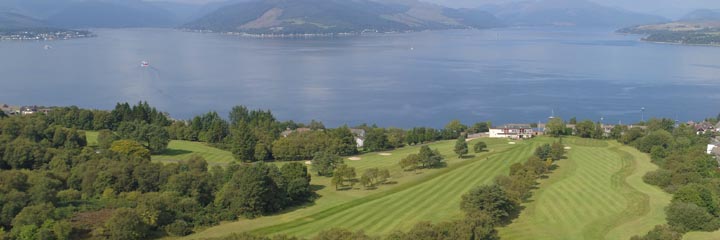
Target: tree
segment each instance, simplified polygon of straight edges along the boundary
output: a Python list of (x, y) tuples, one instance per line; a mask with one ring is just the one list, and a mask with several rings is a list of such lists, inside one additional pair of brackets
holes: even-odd
[(105, 224), (105, 228), (109, 239), (116, 240), (137, 240), (144, 239), (148, 236), (149, 228), (142, 220), (142, 219), (134, 210), (126, 208), (120, 208), (115, 211)]
[(636, 128), (631, 128), (624, 132), (625, 133), (621, 136), (619, 141), (623, 143), (624, 144), (629, 144), (633, 142), (642, 137), (643, 137), (644, 133), (644, 132), (641, 128), (635, 127)]
[(315, 156), (312, 161), (312, 166), (313, 170), (317, 171), (318, 175), (323, 176), (333, 176), (334, 169), (339, 165), (344, 164), (344, 160), (336, 154), (328, 152), (318, 152)]
[(348, 167), (347, 165), (343, 164), (338, 164), (334, 170), (333, 175), (332, 183), (336, 186), (336, 191), (338, 188), (338, 186), (345, 186), (345, 182), (350, 182), (350, 184), (351, 188), (354, 183), (354, 181), (357, 176), (356, 171), (354, 167)]
[(604, 139), (605, 137), (605, 131), (603, 128), (601, 123), (599, 122), (598, 121), (595, 125), (595, 128), (593, 132), (593, 136), (591, 136), (595, 139)]
[(489, 132), (489, 127), (490, 129), (491, 123), (489, 122), (477, 122), (479, 123), (475, 123), (472, 127), (471, 126), (468, 130), (469, 133), (484, 133)]
[(461, 135), (457, 140), (455, 144), (454, 151), (461, 159), (465, 154), (469, 153), (468, 152), (468, 146), (466, 141), (466, 137), (463, 135)]
[(486, 214), (496, 221), (507, 219), (518, 207), (507, 195), (501, 187), (497, 185), (487, 185), (472, 189), (472, 190), (462, 196), (461, 205), (461, 209), (469, 216), (476, 216)]
[(622, 125), (616, 125), (611, 129), (610, 136), (608, 136), (612, 139), (619, 140), (622, 136), (624, 131), (625, 132), (627, 129), (627, 127)]
[(473, 148), (475, 153), (477, 153), (484, 152), (487, 148), (487, 144), (484, 142), (478, 142), (474, 144), (474, 148)]
[(565, 135), (566, 130), (566, 126), (562, 119), (560, 118), (553, 118), (547, 123), (546, 127), (547, 129), (546, 131), (550, 136), (557, 137), (564, 135)]
[(691, 203), (686, 203), (674, 201), (666, 209), (668, 224), (674, 228), (681, 232), (696, 231), (715, 231), (720, 225), (720, 220), (719, 220), (710, 214), (703, 208)]
[(29, 206), (22, 209), (12, 221), (12, 226), (16, 227), (19, 226), (30, 225), (41, 226), (46, 219), (53, 219), (53, 212), (55, 209), (52, 204), (48, 203), (44, 203), (39, 205)]
[(418, 155), (419, 155), (419, 160), (421, 164), (424, 168), (429, 168), (436, 167), (440, 166), (440, 165), (444, 159), (444, 157), (440, 154), (438, 150), (432, 150), (427, 146), (422, 146)]
[(113, 133), (112, 131), (105, 129), (104, 130), (100, 130), (98, 134), (97, 141), (98, 147), (101, 149), (109, 149), (114, 141), (120, 140), (118, 136)]
[(673, 136), (668, 132), (664, 130), (658, 130), (648, 134), (648, 135), (639, 139), (635, 141), (634, 146), (639, 150), (646, 153), (650, 153), (654, 146), (659, 146), (665, 149), (669, 148), (673, 142)]
[(163, 127), (140, 121), (136, 121), (132, 122), (123, 122), (119, 124), (117, 132), (121, 139), (133, 140), (144, 145), (152, 153), (159, 153), (167, 149), (170, 139), (168, 131)]
[(631, 240), (681, 240), (683, 235), (677, 232), (667, 225), (657, 225), (654, 229), (648, 232), (647, 235), (641, 237), (637, 236), (632, 237)]
[(404, 170), (413, 170), (417, 169), (420, 164), (420, 156), (417, 154), (411, 154), (403, 158), (399, 163), (400, 167)]
[(120, 140), (112, 143), (110, 150), (135, 160), (140, 160), (149, 161), (151, 157), (150, 151), (143, 146), (139, 143), (131, 140)]
[(595, 123), (589, 120), (584, 120), (586, 121), (579, 122), (576, 126), (576, 132), (579, 137), (586, 138), (593, 138), (595, 134)]
[(384, 129), (380, 128), (373, 128), (368, 131), (366, 137), (364, 144), (364, 148), (370, 151), (381, 151), (389, 149), (389, 141)]
[(550, 144), (544, 144), (537, 148), (534, 154), (534, 156), (538, 157), (540, 159), (547, 159), (551, 157), (552, 151), (553, 150)]
[(691, 203), (703, 208), (709, 213), (717, 216), (719, 211), (718, 207), (719, 205), (718, 201), (718, 197), (713, 191), (710, 187), (703, 185), (694, 183), (696, 184), (690, 184), (680, 187), (673, 195), (673, 201), (688, 203)]
[(284, 186), (290, 200), (294, 202), (304, 202), (311, 196), (312, 192), (310, 185), (311, 177), (306, 166), (301, 163), (294, 162), (283, 165), (280, 170), (285, 181)]
[(348, 156), (357, 154), (358, 152), (357, 141), (356, 143), (355, 137), (351, 131), (347, 126), (345, 126), (335, 129), (329, 131), (329, 135), (333, 138), (333, 143), (331, 148), (335, 149), (333, 151), (342, 156)]
[(215, 200), (215, 205), (222, 207), (231, 213), (235, 216), (240, 215), (250, 218), (277, 211), (283, 208), (287, 203), (288, 197), (278, 184), (282, 175), (275, 165), (268, 165), (263, 163), (259, 163), (249, 166), (241, 166), (228, 183), (225, 184)]
[(443, 139), (455, 139), (457, 138), (463, 133), (467, 130), (467, 126), (463, 125), (459, 120), (453, 120), (447, 124), (443, 130)]
[(256, 146), (258, 139), (254, 135), (252, 131), (248, 125), (243, 122), (239, 122), (232, 129), (230, 135), (230, 148), (233, 155), (236, 160), (250, 162), (255, 159), (255, 154)]
[(554, 160), (558, 160), (562, 159), (565, 153), (565, 149), (564, 145), (558, 142), (556, 142), (552, 144), (550, 152), (550, 157)]

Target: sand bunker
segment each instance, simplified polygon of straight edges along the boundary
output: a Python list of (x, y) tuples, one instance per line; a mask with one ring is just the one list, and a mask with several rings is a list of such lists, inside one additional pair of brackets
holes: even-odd
[(573, 148), (570, 147), (564, 147), (565, 150), (569, 150)]
[(390, 156), (393, 154), (389, 153), (379, 153), (379, 155), (384, 156)]
[(514, 145), (517, 143), (515, 142), (509, 142), (509, 144)]
[(307, 165), (311, 165), (312, 163), (312, 161), (305, 161), (306, 166)]
[(362, 159), (359, 157), (349, 157), (351, 158), (347, 158), (352, 161), (358, 161)]

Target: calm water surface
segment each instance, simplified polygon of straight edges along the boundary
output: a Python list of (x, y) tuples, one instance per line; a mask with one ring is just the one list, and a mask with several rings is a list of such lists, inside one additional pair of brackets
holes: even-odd
[[(639, 121), (641, 107), (647, 108), (646, 116), (676, 117), (683, 121), (713, 116), (720, 111), (720, 48), (653, 44), (636, 41), (639, 37), (617, 35), (610, 30), (544, 29), (514, 29), (442, 31), (355, 37), (311, 39), (256, 39), (155, 29), (96, 30), (97, 38), (52, 42), (53, 49), (44, 50), (45, 42), (0, 42), (0, 102), (13, 104), (74, 105), (90, 108), (111, 109), (116, 102), (146, 100), (177, 118), (186, 118), (213, 110), (225, 115), (232, 106), (240, 104), (255, 108), (271, 109), (282, 120), (308, 121), (315, 118), (331, 126), (343, 124), (376, 123), (382, 126), (410, 127), (420, 125), (440, 127), (453, 118), (467, 123), (488, 120), (498, 123), (543, 121), (555, 110), (556, 115), (598, 120), (602, 117), (609, 123)], [(150, 61), (151, 67), (139, 67), (142, 60)]]

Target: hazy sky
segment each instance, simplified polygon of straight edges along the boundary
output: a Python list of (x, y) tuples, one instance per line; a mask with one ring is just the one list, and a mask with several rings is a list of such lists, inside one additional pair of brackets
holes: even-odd
[[(673, 18), (681, 16), (690, 11), (701, 8), (720, 9), (720, 0), (591, 0), (595, 2), (606, 5), (619, 7), (635, 11), (661, 15)], [(499, 3), (515, 1), (522, 1), (520, 0), (421, 0), (436, 3), (452, 7), (475, 7), (491, 3)], [(203, 3), (223, 0), (149, 0), (152, 1), (170, 1), (192, 3)]]

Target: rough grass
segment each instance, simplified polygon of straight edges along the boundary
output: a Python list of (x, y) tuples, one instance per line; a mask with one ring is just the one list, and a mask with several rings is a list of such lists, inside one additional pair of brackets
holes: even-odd
[(188, 237), (188, 239), (200, 239), (227, 235), (232, 233), (249, 232), (264, 234), (285, 234), (306, 237), (316, 234), (320, 231), (334, 227), (341, 227), (354, 230), (363, 230), (367, 233), (375, 235), (388, 233), (394, 230), (407, 230), (419, 221), (442, 221), (460, 218), (462, 214), (459, 209), (460, 196), (472, 188), (492, 181), (495, 176), (508, 173), (510, 164), (525, 161), (540, 143), (550, 142), (549, 139), (542, 138), (511, 145), (505, 139), (483, 139), (469, 142), (484, 141), (488, 143), (490, 151), (462, 159), (457, 158), (452, 152), (455, 141), (448, 141), (431, 144), (431, 148), (438, 148), (447, 158), (449, 167), (418, 172), (404, 172), (397, 165), (400, 159), (411, 153), (416, 153), (420, 147), (415, 146), (392, 151), (392, 156), (383, 156), (377, 153), (372, 153), (359, 156), (363, 160), (357, 161), (346, 161), (349, 165), (357, 168), (359, 173), (370, 167), (388, 168), (397, 184), (380, 186), (377, 190), (364, 190), (336, 191), (330, 186), (328, 178), (313, 176), (312, 184), (321, 189), (317, 193), (322, 196), (312, 204), (275, 215), (250, 220), (244, 219), (239, 221), (222, 224)]
[(713, 232), (691, 232), (686, 234), (683, 239), (686, 240), (715, 240), (720, 239), (720, 231), (717, 231)]
[(573, 148), (568, 153), (568, 159), (559, 162), (559, 169), (543, 182), (530, 201), (523, 206), (527, 207), (512, 224), (499, 230), (503, 239), (535, 240), (548, 239), (621, 239), (625, 240), (635, 235), (643, 235), (656, 225), (665, 223), (664, 207), (669, 203), (671, 196), (660, 189), (644, 183), (641, 176), (658, 168), (650, 162), (649, 157), (632, 148), (614, 143), (572, 139), (564, 142)]
[(209, 146), (205, 143), (197, 142), (172, 140), (168, 145), (168, 149), (161, 154), (152, 156), (152, 160), (155, 161), (167, 163), (171, 163), (186, 160), (195, 155), (202, 156), (210, 165), (223, 165), (234, 161), (234, 158), (230, 152)]
[(97, 142), (98, 134), (100, 134), (96, 131), (85, 131), (86, 138), (88, 146), (97, 146), (98, 143)]

